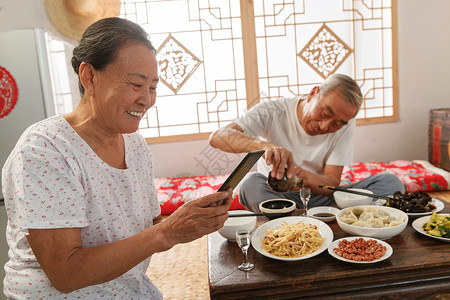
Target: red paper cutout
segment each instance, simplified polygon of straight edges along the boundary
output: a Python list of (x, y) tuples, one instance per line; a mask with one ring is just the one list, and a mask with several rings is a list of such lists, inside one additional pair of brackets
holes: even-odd
[(441, 133), (442, 129), (441, 126), (437, 126), (435, 125), (433, 129), (433, 145), (432, 164), (438, 167), (440, 166), (441, 160), (441, 152), (440, 154), (441, 146)]
[(0, 118), (7, 116), (12, 110), (17, 102), (18, 96), (18, 91), (16, 83), (14, 79), (10, 73), (4, 68), (0, 66)]

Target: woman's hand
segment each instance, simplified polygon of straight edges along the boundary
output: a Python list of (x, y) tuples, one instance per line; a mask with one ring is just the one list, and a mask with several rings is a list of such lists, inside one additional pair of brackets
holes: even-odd
[(153, 219), (153, 225), (155, 225), (160, 223), (164, 220), (163, 219), (162, 215), (160, 215), (156, 217)]
[[(196, 239), (220, 229), (228, 218), (228, 210), (231, 204), (232, 198), (232, 190), (230, 189), (227, 191), (214, 193), (186, 203), (179, 208), (160, 224), (156, 226), (161, 227), (166, 237), (169, 244), (185, 243)], [(221, 200), (224, 200), (220, 206), (215, 203)]]

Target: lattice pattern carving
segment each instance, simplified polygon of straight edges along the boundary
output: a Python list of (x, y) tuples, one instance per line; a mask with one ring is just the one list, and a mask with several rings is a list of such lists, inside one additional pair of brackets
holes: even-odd
[(160, 80), (172, 90), (176, 94), (202, 62), (190, 51), (178, 41), (170, 34), (169, 35), (157, 51), (157, 58), (160, 68)]
[[(121, 16), (141, 24), (149, 34), (153, 43), (159, 46), (157, 57), (160, 68), (160, 80), (157, 104), (150, 109), (141, 123), (140, 132), (147, 138), (156, 138), (151, 142), (164, 142), (207, 138), (210, 132), (236, 119), (256, 102), (305, 94), (331, 74), (339, 72), (351, 76), (360, 86), (364, 96), (364, 102), (357, 116), (358, 124), (397, 120), (397, 58), (392, 49), (392, 42), (396, 37), (395, 21), (396, 1), (326, 0), (274, 0), (260, 1), (222, 0), (122, 0)], [(166, 16), (170, 10), (170, 19)]]
[(311, 39), (307, 44), (297, 55), (301, 58), (317, 72), (324, 79), (335, 72), (339, 67), (351, 53), (352, 49), (343, 42), (329, 27), (324, 24)]

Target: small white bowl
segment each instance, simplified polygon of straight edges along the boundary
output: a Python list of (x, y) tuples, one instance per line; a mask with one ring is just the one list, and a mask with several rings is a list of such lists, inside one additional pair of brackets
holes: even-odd
[(369, 205), (365, 205), (361, 206), (355, 206), (362, 209), (369, 208), (375, 209), (379, 209), (388, 213), (390, 217), (396, 218), (400, 217), (404, 222), (396, 226), (388, 227), (377, 228), (361, 227), (352, 225), (344, 222), (340, 220), (349, 210), (356, 207), (350, 207), (343, 209), (338, 212), (336, 216), (336, 220), (341, 229), (347, 233), (353, 236), (360, 236), (376, 238), (383, 240), (388, 239), (401, 233), (406, 227), (408, 223), (408, 215), (401, 210), (389, 207)]
[(269, 214), (276, 214), (272, 216), (268, 216), (269, 219), (272, 219), (280, 217), (285, 217), (291, 215), (293, 211), (294, 211), (296, 207), (296, 203), (294, 201), (287, 199), (271, 199), (263, 201), (259, 204), (259, 208), (261, 212)]
[(328, 223), (333, 221), (336, 217), (336, 215), (340, 210), (334, 207), (328, 206), (320, 206), (318, 207), (313, 207), (308, 209), (307, 214), (308, 216), (322, 221)]
[[(343, 209), (349, 207), (363, 205), (367, 205), (372, 204), (372, 197), (355, 194), (345, 192), (341, 191), (337, 191), (333, 193), (333, 196), (337, 205), (340, 209)], [(367, 193), (369, 194), (373, 194), (373, 192), (366, 189), (352, 188), (348, 190), (352, 190)]]
[[(256, 225), (257, 217), (255, 216), (247, 216), (245, 217), (229, 217), (225, 222), (223, 227), (218, 230), (219, 234), (231, 242), (236, 242), (236, 237), (235, 235), (238, 230), (247, 230), (250, 232), (252, 232)], [(245, 210), (233, 210), (228, 212), (230, 215), (243, 214), (254, 214), (253, 212)]]

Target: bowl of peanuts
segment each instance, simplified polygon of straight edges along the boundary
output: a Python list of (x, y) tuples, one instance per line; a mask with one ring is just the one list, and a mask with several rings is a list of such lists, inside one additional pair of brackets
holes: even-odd
[(387, 243), (381, 240), (367, 237), (346, 237), (348, 238), (343, 238), (333, 241), (328, 248), (328, 251), (330, 255), (337, 259), (347, 262), (363, 264), (380, 262), (388, 258), (392, 255), (393, 251), (392, 247)]
[(341, 229), (352, 236), (358, 236), (369, 237), (384, 240), (395, 236), (401, 233), (406, 228), (408, 221), (408, 215), (401, 210), (389, 207), (369, 205), (349, 207), (339, 211), (336, 216), (336, 220)]

